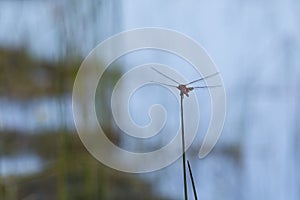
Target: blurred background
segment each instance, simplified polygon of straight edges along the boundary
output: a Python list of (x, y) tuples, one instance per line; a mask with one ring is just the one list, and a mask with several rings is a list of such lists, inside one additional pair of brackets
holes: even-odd
[[(157, 0), (98, 0), (85, 1), (75, 0), (58, 1), (22, 0), (9, 1), (3, 0), (0, 3), (0, 199), (10, 200), (63, 199), (183, 199), (182, 172), (180, 159), (168, 167), (158, 171), (145, 174), (126, 174), (106, 167), (91, 156), (80, 141), (74, 126), (72, 114), (72, 87), (78, 69), (82, 61), (98, 43), (119, 32), (135, 28), (150, 27), (159, 27), (173, 29), (188, 35), (204, 46), (216, 64), (224, 80), (227, 96), (227, 118), (221, 138), (210, 155), (201, 161), (196, 157), (209, 120), (209, 95), (205, 92), (197, 94), (204, 103), (201, 108), (203, 112), (203, 122), (200, 126), (198, 136), (187, 153), (192, 165), (199, 198), (207, 200), (231, 199), (296, 200), (300, 199), (300, 136), (299, 115), (300, 109), (300, 68), (300, 2), (295, 0), (255, 1), (232, 0), (228, 1), (170, 0), (161, 1)], [(161, 52), (144, 52), (141, 57), (138, 52), (114, 63), (101, 81), (105, 92), (98, 92), (99, 101), (98, 114), (107, 109), (110, 103), (111, 90), (120, 76), (135, 65), (148, 62), (179, 63), (174, 57)], [(162, 103), (173, 116), (169, 126), (170, 130), (179, 123), (179, 111), (173, 98), (158, 86), (149, 86), (136, 94), (136, 104), (130, 108), (140, 110), (144, 116), (152, 101)], [(109, 114), (102, 121), (110, 139), (115, 143), (133, 150), (146, 151), (160, 145), (157, 141), (170, 141), (161, 134), (160, 139), (153, 140), (147, 145), (124, 137)], [(198, 77), (192, 75), (192, 70), (184, 70), (177, 66), (191, 80)], [(146, 118), (134, 116), (142, 124), (147, 122)], [(154, 89), (159, 95), (149, 95), (149, 91)], [(189, 194), (192, 200), (191, 186), (189, 183)], [(142, 101), (148, 93), (147, 101)]]

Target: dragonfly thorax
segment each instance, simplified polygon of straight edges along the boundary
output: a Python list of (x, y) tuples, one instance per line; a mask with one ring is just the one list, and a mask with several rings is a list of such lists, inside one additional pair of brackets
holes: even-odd
[(183, 84), (180, 85), (177, 87), (180, 91), (180, 95), (184, 95), (185, 94), (188, 98), (189, 96), (189, 94), (187, 94), (195, 88), (191, 87), (186, 87), (186, 85), (181, 85)]

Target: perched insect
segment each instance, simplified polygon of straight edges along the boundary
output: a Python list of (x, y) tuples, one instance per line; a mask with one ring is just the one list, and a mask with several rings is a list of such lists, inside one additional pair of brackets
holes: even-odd
[(159, 83), (159, 84), (171, 87), (175, 87), (180, 90), (180, 94), (181, 96), (186, 95), (188, 98), (189, 96), (189, 94), (188, 93), (193, 90), (199, 88), (209, 88), (220, 87), (220, 85), (212, 86), (202, 86), (192, 87), (188, 87), (188, 85), (201, 81), (207, 78), (209, 78), (218, 74), (218, 72), (215, 73), (207, 76), (190, 82), (186, 84), (182, 84), (172, 78), (152, 67), (153, 70), (170, 80), (179, 85), (178, 86), (174, 85), (173, 85), (157, 82), (154, 83)]

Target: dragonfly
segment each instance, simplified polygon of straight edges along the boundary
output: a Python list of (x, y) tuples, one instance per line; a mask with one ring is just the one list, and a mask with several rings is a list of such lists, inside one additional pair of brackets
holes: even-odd
[(186, 84), (182, 84), (177, 81), (169, 76), (163, 73), (156, 69), (157, 68), (152, 67), (152, 69), (161, 75), (173, 82), (179, 85), (176, 85), (178, 86), (169, 84), (158, 82), (152, 81), (152, 82), (167, 86), (172, 87), (173, 87), (177, 88), (180, 92), (180, 96), (184, 96), (185, 94), (188, 98), (189, 96), (189, 92), (193, 91), (194, 89), (201, 88), (212, 88), (221, 87), (221, 85), (207, 86), (201, 86), (189, 87), (189, 85), (206, 79), (217, 75), (220, 73), (218, 72), (214, 73), (204, 77), (197, 79)]

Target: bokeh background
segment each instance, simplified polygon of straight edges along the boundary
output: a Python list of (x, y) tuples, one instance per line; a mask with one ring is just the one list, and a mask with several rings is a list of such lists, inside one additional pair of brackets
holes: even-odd
[[(172, 0), (106, 0), (92, 1), (68, 0), (64, 1), (16, 0), (1, 0), (0, 5), (0, 198), (5, 200), (66, 199), (183, 199), (181, 160), (160, 171), (144, 174), (126, 174), (106, 167), (92, 157), (81, 143), (74, 127), (71, 105), (72, 86), (78, 69), (85, 56), (100, 42), (112, 35), (129, 29), (145, 27), (159, 27), (173, 29), (188, 35), (204, 46), (216, 64), (224, 80), (227, 93), (227, 118), (221, 138), (210, 155), (201, 161), (196, 157), (209, 120), (209, 96), (205, 92), (197, 94), (203, 101), (203, 125), (199, 130), (199, 136), (186, 154), (191, 161), (197, 187), (199, 198), (209, 200), (227, 199), (300, 200), (300, 146), (299, 126), (300, 108), (300, 69), (300, 25), (300, 2), (295, 0), (255, 1), (230, 0), (226, 1)], [(148, 62), (179, 63), (174, 57), (161, 52), (137, 52), (115, 63), (102, 79), (103, 92), (98, 92), (99, 102), (98, 113), (109, 107), (112, 86), (121, 75), (135, 65)], [(136, 95), (132, 110), (140, 110), (146, 116), (148, 104), (158, 101), (165, 105), (173, 118), (168, 126), (170, 130), (178, 125), (179, 108), (173, 109), (176, 103), (163, 89), (158, 86), (149, 86)], [(112, 141), (131, 150), (145, 151), (155, 147), (160, 139), (151, 141), (149, 145), (135, 141), (128, 141), (114, 124), (110, 114), (102, 121)], [(196, 78), (190, 69), (174, 67), (190, 79)], [(147, 119), (136, 115), (135, 119), (140, 119), (139, 124), (147, 123)], [(149, 94), (150, 89), (161, 95)], [(188, 193), (192, 198), (192, 189)], [(167, 140), (162, 133), (162, 140)]]

